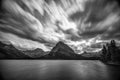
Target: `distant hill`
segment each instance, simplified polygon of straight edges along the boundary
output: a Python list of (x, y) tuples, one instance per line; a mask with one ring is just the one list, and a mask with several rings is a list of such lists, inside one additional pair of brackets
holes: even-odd
[(30, 57), (26, 55), (21, 51), (20, 51), (14, 47), (14, 46), (10, 44), (8, 45), (9, 44), (5, 44), (1, 42), (0, 43), (0, 59), (29, 59)]
[(39, 48), (32, 50), (28, 50), (24, 51), (23, 50), (24, 54), (28, 55), (33, 58), (39, 58), (49, 53), (50, 52), (46, 52)]
[(87, 59), (100, 59), (101, 54), (99, 53), (101, 52), (85, 52), (81, 54), (81, 56), (86, 58)]

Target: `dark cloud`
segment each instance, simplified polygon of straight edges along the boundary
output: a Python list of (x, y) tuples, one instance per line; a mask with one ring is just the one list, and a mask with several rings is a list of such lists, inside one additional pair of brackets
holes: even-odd
[(110, 39), (108, 40), (115, 39), (120, 40), (120, 27), (119, 22), (118, 24), (113, 26), (114, 27), (110, 28), (112, 29), (107, 31), (100, 37), (104, 40)]
[(69, 19), (74, 21), (77, 20), (78, 20), (83, 17), (83, 19), (86, 14), (86, 12), (81, 12), (79, 11), (75, 13), (70, 15), (69, 18)]
[[(87, 9), (84, 14), (84, 11), (83, 13), (77, 12), (76, 14), (78, 15), (72, 15), (71, 18), (74, 19), (76, 18), (77, 20), (80, 16), (80, 19), (82, 16), (83, 20), (86, 16), (86, 12), (87, 14), (90, 10), (90, 13), (86, 21), (84, 21), (84, 24), (86, 24), (90, 22), (91, 24), (90, 26), (86, 26), (82, 27), (80, 23), (79, 27), (79, 31), (78, 33), (81, 37), (82, 35), (82, 38), (86, 39), (93, 38), (99, 35), (101, 35), (103, 40), (104, 38), (108, 39), (112, 39), (116, 38), (114, 39), (118, 38), (119, 40), (119, 33), (120, 27), (119, 27), (113, 24), (115, 23), (115, 24), (119, 23), (119, 19), (116, 23), (114, 21), (117, 19), (113, 17), (117, 15), (119, 18), (119, 14), (118, 16), (120, 9), (118, 5), (119, 4), (116, 4), (115, 0), (96, 0), (96, 1), (88, 5), (87, 7), (88, 11)], [(110, 32), (109, 29), (112, 25), (113, 27), (113, 28)], [(113, 15), (108, 17), (108, 15), (112, 15), (110, 14), (115, 14)], [(107, 33), (107, 37), (106, 35)], [(112, 18), (114, 19), (111, 19)], [(85, 30), (82, 30), (83, 29)]]
[(96, 43), (94, 44), (93, 44), (89, 47), (94, 48), (102, 48), (103, 44), (101, 43)]
[(116, 11), (117, 7), (113, 7), (115, 8), (111, 7), (111, 9), (107, 11), (107, 10), (104, 9), (108, 6), (105, 6), (111, 3), (111, 5), (114, 4), (110, 1), (112, 0), (96, 0), (93, 2), (86, 2), (85, 11), (81, 12), (82, 11), (79, 11), (75, 13), (70, 15), (69, 18), (72, 20), (80, 20), (78, 19), (86, 17), (88, 13), (90, 13), (89, 17), (86, 22), (89, 22), (90, 21), (94, 23), (104, 20), (110, 12)]
[(105, 31), (106, 30), (99, 31), (95, 30), (97, 31), (86, 31), (82, 33), (79, 33), (80, 37), (81, 35), (83, 39), (86, 39), (93, 38), (104, 33)]

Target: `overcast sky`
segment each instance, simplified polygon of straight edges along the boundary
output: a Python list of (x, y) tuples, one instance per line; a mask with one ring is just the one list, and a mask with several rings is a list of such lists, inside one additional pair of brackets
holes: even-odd
[(120, 38), (120, 11), (119, 4), (115, 1), (117, 0), (3, 0), (0, 7), (0, 41), (2, 41), (6, 43), (11, 43), (16, 47), (23, 50), (30, 49), (40, 48), (44, 50), (45, 51), (49, 51), (58, 41), (62, 41), (67, 44), (72, 48), (78, 53), (80, 53), (83, 51), (95, 51), (100, 50), (102, 44), (112, 39), (114, 39), (119, 42)]

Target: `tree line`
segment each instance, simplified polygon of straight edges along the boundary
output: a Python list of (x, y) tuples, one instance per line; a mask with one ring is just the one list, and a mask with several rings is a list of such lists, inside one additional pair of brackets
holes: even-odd
[(120, 47), (118, 46), (116, 46), (116, 41), (115, 40), (111, 40), (110, 43), (105, 44), (107, 45), (103, 45), (101, 57), (101, 60), (106, 62), (110, 61), (115, 62), (120, 62)]

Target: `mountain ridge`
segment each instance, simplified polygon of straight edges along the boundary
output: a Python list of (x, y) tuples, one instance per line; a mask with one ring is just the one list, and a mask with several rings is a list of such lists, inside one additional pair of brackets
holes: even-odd
[[(8, 44), (10, 45), (0, 42), (0, 59), (70, 59), (68, 60), (72, 59), (76, 59), (74, 60), (78, 59), (76, 60), (83, 59), (90, 59), (90, 58), (91, 56), (90, 54), (90, 57), (88, 54), (85, 53), (84, 55), (76, 54), (73, 49), (68, 46), (68, 45), (61, 41), (59, 41), (52, 49), (50, 52), (46, 52), (39, 48), (37, 48), (33, 50), (29, 50), (23, 51), (19, 50), (12, 45), (13, 44)], [(93, 59), (95, 58), (91, 58), (92, 59)], [(87, 57), (86, 55), (87, 55), (88, 55)]]
[(0, 55), (1, 55), (0, 59), (26, 59), (30, 58), (30, 57), (26, 55), (22, 52), (17, 49), (11, 44), (8, 44), (10, 45), (0, 42)]

